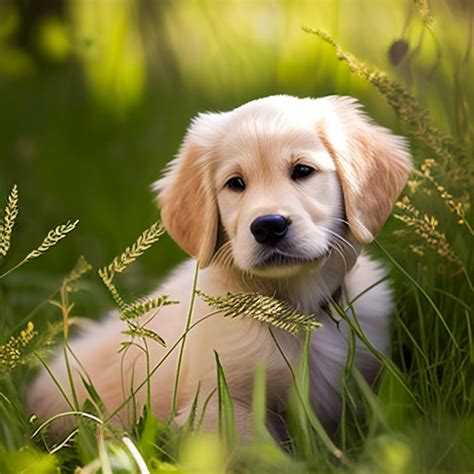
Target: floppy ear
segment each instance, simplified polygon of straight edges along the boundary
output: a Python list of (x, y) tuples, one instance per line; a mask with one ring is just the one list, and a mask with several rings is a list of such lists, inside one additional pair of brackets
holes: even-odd
[(327, 108), (318, 126), (319, 135), (335, 162), (343, 193), (346, 216), (350, 230), (359, 243), (364, 244), (370, 243), (381, 229), (391, 211), (393, 204), (405, 186), (411, 167), (411, 157), (405, 139), (395, 135), (390, 131), (373, 123), (361, 110), (360, 104), (353, 98), (332, 96), (319, 100), (326, 101)]
[(154, 190), (158, 191), (157, 201), (161, 210), (161, 217), (166, 230), (182, 249), (193, 257), (199, 260), (200, 267), (204, 269), (208, 265), (216, 249), (218, 232), (218, 223), (217, 206), (213, 187), (212, 168), (212, 145), (217, 126), (220, 121), (220, 114), (201, 114), (192, 121), (177, 155), (169, 164), (162, 178), (153, 185)]

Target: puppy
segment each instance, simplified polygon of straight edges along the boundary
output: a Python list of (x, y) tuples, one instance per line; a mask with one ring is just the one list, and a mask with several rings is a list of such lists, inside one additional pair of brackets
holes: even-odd
[[(348, 302), (361, 294), (352, 307), (366, 336), (381, 353), (389, 352), (388, 320), (393, 308), (390, 288), (384, 280), (384, 269), (361, 252), (361, 246), (370, 243), (382, 227), (406, 181), (412, 164), (405, 140), (372, 123), (353, 98), (332, 96), (318, 99), (302, 99), (283, 95), (254, 100), (230, 112), (200, 114), (192, 121), (178, 154), (155, 185), (164, 225), (176, 243), (194, 259), (184, 263), (156, 290), (158, 295), (166, 294), (181, 303), (163, 308), (147, 325), (166, 340), (169, 348), (184, 332), (197, 260), (200, 268), (197, 287), (211, 296), (225, 295), (229, 292), (258, 292), (284, 300), (301, 312), (314, 314), (323, 326), (313, 332), (310, 347), (310, 399), (317, 414), (328, 430), (336, 429), (340, 414), (341, 375), (347, 357), (349, 328), (343, 321), (336, 322), (328, 313), (328, 302), (344, 295)], [(212, 310), (197, 297), (194, 308), (193, 324), (202, 319), (188, 334), (177, 392), (175, 423), (183, 424), (188, 416), (199, 385), (201, 403), (210, 395), (204, 418), (205, 429), (217, 430), (218, 419), (214, 350), (220, 356), (233, 401), (238, 430), (245, 438), (251, 431), (251, 402), (254, 371), (258, 362), (266, 364), (268, 425), (274, 434), (279, 430), (277, 418), (285, 412), (292, 374), (266, 325), (249, 317), (227, 318), (220, 315), (204, 318)], [(147, 362), (144, 352), (133, 346), (123, 355), (118, 353), (125, 326), (115, 313), (69, 343), (80, 365), (72, 358), (73, 378), (80, 403), (88, 397), (79, 374), (86, 372), (111, 413), (119, 408), (132, 389), (147, 378)], [(150, 379), (152, 407), (157, 416), (166, 420), (171, 413), (178, 355), (175, 349)], [(42, 419), (70, 408), (47, 372), (43, 369), (28, 391), (28, 406)], [(355, 365), (370, 382), (378, 371), (378, 362), (363, 343), (356, 341)], [(301, 339), (275, 329), (278, 344), (291, 364), (297, 366), (301, 352)], [(62, 353), (57, 355), (48, 366), (68, 396), (71, 392)], [(149, 365), (157, 364), (168, 350), (149, 341)], [(134, 403), (139, 411), (146, 401), (147, 391), (145, 385), (135, 394)], [(126, 425), (130, 423), (130, 403), (117, 412), (116, 419)]]

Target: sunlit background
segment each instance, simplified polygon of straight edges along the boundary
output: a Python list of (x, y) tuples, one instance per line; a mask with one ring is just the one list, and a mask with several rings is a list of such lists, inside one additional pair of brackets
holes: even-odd
[[(39, 453), (47, 446), (30, 438), (34, 424), (22, 405), (31, 370), (62, 324), (61, 311), (51, 303), (60, 286), (73, 294), (72, 318), (97, 317), (113, 306), (113, 300), (94, 270), (79, 282), (60, 284), (82, 254), (96, 269), (107, 264), (160, 216), (150, 187), (177, 150), (191, 118), (199, 112), (226, 110), (271, 93), (303, 96), (350, 95), (357, 97), (377, 122), (411, 138), (416, 168), (401, 199), (370, 252), (378, 255), (389, 270), (396, 302), (392, 325), (392, 359), (385, 366), (376, 394), (359, 382), (344, 369), (343, 418), (336, 440), (354, 466), (330, 462), (327, 472), (323, 468), (319, 434), (310, 426), (304, 404), (290, 403), (288, 423), (292, 437), (292, 458), (275, 446), (252, 443), (240, 456), (241, 472), (325, 472), (401, 474), (416, 472), (473, 472), (474, 460), (474, 326), (469, 307), (473, 290), (473, 211), (469, 199), (474, 179), (473, 0), (0, 0), (0, 213), (14, 183), (19, 187), (19, 213), (12, 235), (12, 248), (4, 259), (8, 218), (3, 218), (0, 247), (1, 270), (0, 301), (0, 389), (0, 472), (26, 472), (25, 466), (34, 464), (34, 472), (54, 472), (54, 462), (67, 469), (96, 462), (95, 442), (80, 436), (53, 456)], [(166, 236), (116, 280), (123, 299), (132, 302), (152, 289), (168, 270), (186, 255)], [(180, 444), (157, 424), (151, 431), (136, 425), (133, 430), (147, 462), (172, 473)], [(356, 76), (333, 47), (303, 27), (322, 29), (348, 52), (396, 80), (422, 105), (419, 109), (401, 89), (391, 85), (382, 95), (374, 86), (373, 68), (365, 79)], [(198, 441), (178, 456), (184, 470), (224, 471), (230, 460), (217, 440)], [(7, 271), (41, 243), (48, 230), (79, 218), (79, 226), (55, 247), (11, 273)], [(387, 101), (396, 97), (398, 118)]]
[[(32, 289), (51, 286), (83, 253), (94, 266), (106, 264), (159, 216), (149, 187), (177, 150), (190, 119), (199, 111), (227, 110), (255, 98), (280, 93), (308, 96), (340, 94), (357, 96), (376, 120), (400, 132), (394, 113), (369, 83), (352, 75), (345, 64), (338, 62), (333, 49), (315, 36), (304, 32), (302, 26), (323, 28), (347, 50), (398, 79), (424, 103), (440, 126), (454, 135), (469, 152), (472, 148), (465, 124), (470, 122), (469, 102), (473, 99), (472, 62), (472, 3), (468, 1), (432, 1), (434, 24), (412, 0), (238, 1), (31, 0), (0, 1), (0, 196), (6, 196), (15, 182), (20, 188), (20, 215), (14, 236), (11, 262), (40, 243), (47, 230), (70, 219), (80, 219), (80, 227), (45, 258), (39, 259), (11, 278), (10, 285), (31, 283)], [(183, 255), (167, 238), (134, 268), (136, 277), (129, 288), (150, 286)]]

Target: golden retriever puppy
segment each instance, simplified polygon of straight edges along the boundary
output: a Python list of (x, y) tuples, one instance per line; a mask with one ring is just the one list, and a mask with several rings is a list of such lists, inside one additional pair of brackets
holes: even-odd
[[(328, 313), (329, 300), (352, 299), (363, 293), (352, 306), (361, 326), (372, 345), (385, 354), (389, 348), (388, 321), (393, 308), (390, 288), (384, 280), (384, 269), (361, 252), (361, 246), (370, 243), (382, 227), (410, 172), (411, 162), (405, 141), (371, 122), (354, 99), (346, 97), (300, 98), (281, 95), (255, 100), (227, 113), (202, 113), (192, 121), (179, 152), (155, 186), (164, 225), (177, 244), (195, 259), (185, 262), (158, 288), (157, 294), (166, 294), (181, 303), (165, 307), (147, 324), (172, 346), (185, 329), (197, 260), (200, 266), (197, 287), (209, 295), (225, 295), (229, 292), (258, 292), (284, 300), (301, 312), (314, 314), (323, 326), (313, 332), (310, 348), (310, 397), (316, 413), (330, 430), (337, 426), (340, 408), (341, 375), (347, 356), (349, 327), (342, 321), (336, 322)], [(186, 420), (199, 385), (201, 404), (211, 394), (204, 420), (206, 429), (216, 430), (218, 419), (214, 350), (220, 356), (234, 404), (237, 427), (245, 438), (251, 431), (251, 398), (255, 366), (263, 362), (267, 369), (267, 400), (269, 429), (276, 433), (278, 415), (285, 412), (292, 375), (266, 325), (249, 317), (227, 318), (219, 314), (203, 319), (212, 310), (197, 297), (193, 314), (193, 324), (203, 318), (188, 334), (176, 397), (176, 422), (181, 425)], [(80, 365), (71, 357), (74, 382), (80, 403), (88, 396), (79, 374), (86, 372), (111, 413), (119, 408), (132, 389), (147, 378), (147, 361), (143, 351), (132, 347), (124, 356), (118, 353), (125, 326), (115, 313), (69, 342)], [(171, 415), (178, 354), (176, 349), (150, 377), (152, 407), (157, 416), (166, 419)], [(43, 370), (28, 390), (28, 407), (42, 419), (70, 408), (47, 371)], [(356, 347), (355, 364), (369, 381), (379, 369), (376, 359), (359, 340)], [(279, 330), (273, 331), (290, 363), (297, 365), (301, 352), (301, 339)], [(48, 366), (67, 395), (71, 395), (63, 355), (59, 353)], [(149, 342), (149, 365), (159, 363), (168, 349)], [(145, 385), (135, 394), (134, 403), (140, 410), (146, 402), (147, 390)], [(124, 424), (130, 423), (130, 402), (115, 415)]]

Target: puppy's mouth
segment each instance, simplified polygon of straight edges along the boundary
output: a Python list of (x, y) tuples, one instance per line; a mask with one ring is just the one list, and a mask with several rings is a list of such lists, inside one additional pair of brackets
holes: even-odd
[(329, 251), (313, 257), (310, 257), (298, 255), (294, 255), (275, 250), (269, 255), (265, 257), (253, 266), (255, 270), (263, 270), (280, 267), (289, 267), (305, 265), (310, 265), (318, 263), (326, 257), (329, 253)]

